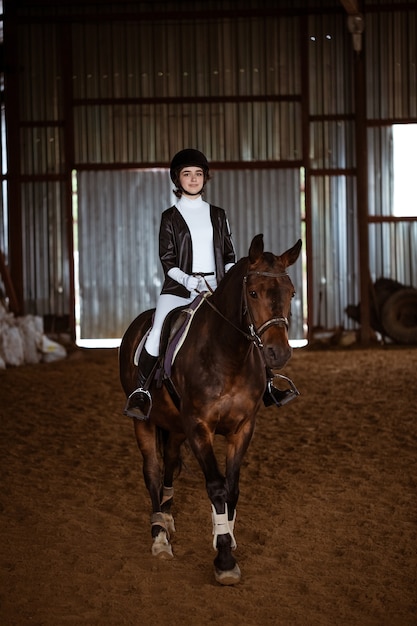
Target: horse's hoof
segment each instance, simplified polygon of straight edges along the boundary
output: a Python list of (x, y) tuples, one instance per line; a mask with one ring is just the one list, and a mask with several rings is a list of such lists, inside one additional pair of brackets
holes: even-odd
[(216, 582), (223, 585), (233, 585), (239, 583), (241, 579), (241, 572), (237, 562), (235, 566), (232, 570), (226, 571), (222, 571), (215, 567), (214, 570)]
[(170, 544), (167, 546), (163, 547), (159, 547), (158, 550), (154, 550), (154, 546), (152, 549), (152, 554), (161, 560), (170, 560), (174, 558), (174, 557), (171, 545)]
[(172, 559), (173, 557), (172, 547), (168, 540), (165, 532), (162, 530), (154, 540), (152, 547), (152, 555), (161, 559)]

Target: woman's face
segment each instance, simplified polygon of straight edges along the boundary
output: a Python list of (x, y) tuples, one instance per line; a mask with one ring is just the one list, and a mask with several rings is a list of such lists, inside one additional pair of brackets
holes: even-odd
[(179, 177), (179, 181), (182, 189), (185, 195), (193, 197), (201, 193), (205, 181), (204, 172), (201, 168), (192, 166), (187, 166), (180, 171)]

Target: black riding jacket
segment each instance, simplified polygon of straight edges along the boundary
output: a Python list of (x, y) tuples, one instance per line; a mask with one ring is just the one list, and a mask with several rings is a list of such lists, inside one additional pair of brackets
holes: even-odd
[[(168, 272), (171, 268), (178, 267), (187, 274), (191, 274), (193, 258), (191, 232), (177, 207), (173, 206), (162, 212), (159, 237), (159, 254), (165, 277), (161, 293), (166, 294), (171, 294), (186, 298), (190, 297), (190, 292), (182, 285), (168, 276)], [(225, 265), (236, 262), (235, 252), (225, 211), (221, 208), (210, 204), (210, 215), (213, 228), (213, 239), (217, 284), (222, 279), (225, 273)]]

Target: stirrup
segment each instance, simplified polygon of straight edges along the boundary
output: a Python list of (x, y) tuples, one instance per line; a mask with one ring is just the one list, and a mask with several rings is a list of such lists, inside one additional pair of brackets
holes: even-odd
[[(270, 406), (274, 403), (277, 407), (281, 407), (294, 399), (301, 394), (300, 393), (292, 381), (292, 380), (285, 376), (280, 374), (274, 374), (273, 378), (268, 378), (266, 391), (264, 395), (264, 402), (265, 406)], [(289, 388), (282, 390), (276, 388), (273, 384), (274, 378), (279, 378), (288, 382)]]
[(150, 392), (146, 389), (139, 387), (129, 395), (124, 410), (124, 415), (141, 420), (148, 420), (152, 408), (152, 397)]

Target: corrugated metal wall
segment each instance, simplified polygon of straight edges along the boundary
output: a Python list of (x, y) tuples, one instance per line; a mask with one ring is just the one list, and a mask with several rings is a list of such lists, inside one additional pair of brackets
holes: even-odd
[[(247, 256), (251, 240), (257, 233), (263, 233), (265, 248), (276, 254), (281, 254), (296, 243), (301, 235), (301, 222), (302, 218), (301, 201), (302, 182), (299, 169), (264, 169), (256, 170), (215, 170), (207, 192), (207, 199), (215, 204), (223, 206), (227, 210), (238, 257)], [(298, 340), (304, 338), (304, 310), (303, 271), (305, 267), (301, 256), (299, 261), (288, 270), (296, 289), (296, 293), (292, 302), (290, 337)]]
[[(36, 22), (18, 25), (18, 68), (22, 78), (19, 82), (19, 102), (20, 170), (21, 182), (20, 186), (23, 264), (23, 289), (25, 314), (62, 316), (68, 314), (71, 290), (70, 279), (70, 266), (73, 262), (68, 245), (68, 231), (72, 226), (68, 219), (70, 209), (66, 192), (65, 179), (67, 166), (65, 156), (62, 84), (64, 79), (61, 59), (60, 30), (57, 24)], [(9, 206), (9, 212), (15, 211), (17, 207)], [(15, 146), (9, 146), (9, 150), (13, 150)]]
[(403, 11), (395, 11), (395, 6), (391, 5), (392, 9), (366, 14), (367, 80), (368, 85), (367, 98), (367, 115), (370, 120), (405, 120), (417, 117), (417, 73), (416, 69), (417, 57), (417, 25), (416, 4), (413, 0), (408, 3), (409, 10), (405, 10), (407, 3), (402, 4)]
[(23, 273), (24, 277), (26, 313), (40, 315), (51, 311), (58, 316), (64, 315), (68, 310), (69, 271), (67, 237), (68, 224), (62, 211), (65, 202), (62, 196), (62, 184), (50, 181), (32, 183), (28, 182), (22, 185), (22, 231), (24, 255)]
[[(155, 247), (160, 211), (172, 201), (165, 168), (175, 151), (188, 145), (201, 148), (215, 164), (216, 175), (210, 185), (210, 199), (228, 210), (239, 254), (245, 254), (252, 235), (264, 230), (268, 247), (277, 253), (292, 245), (302, 230), (300, 168), (305, 167), (306, 228), (312, 244), (308, 261), (311, 288), (308, 313), (310, 327), (352, 326), (343, 311), (347, 304), (358, 302), (358, 259), (354, 98), (352, 41), (341, 4), (329, 1), (264, 3), (265, 15), (256, 14), (260, 3), (242, 0), (238, 12), (234, 2), (193, 3), (193, 14), (183, 12), (183, 2), (157, 2), (149, 9), (149, 3), (60, 3), (53, 7), (22, 2), (9, 13), (17, 54), (12, 63), (15, 72), (5, 83), (17, 87), (18, 110), (8, 113), (17, 137), (18, 163), (10, 177), (21, 203), (24, 301), (26, 312), (57, 315), (72, 314), (71, 170), (78, 171), (82, 336), (116, 336), (122, 323), (157, 296), (160, 279)], [(392, 154), (391, 127), (394, 122), (417, 122), (416, 78), (417, 14), (415, 2), (403, 2), (386, 10), (386, 3), (370, 0), (364, 3), (367, 83), (370, 271), (373, 278), (383, 275), (417, 286), (416, 221), (392, 219)], [(16, 243), (6, 239), (5, 230), (16, 217), (16, 207), (11, 205), (1, 212), (3, 246), (7, 254)], [(145, 256), (135, 256), (144, 234), (147, 248)], [(108, 259), (113, 249), (116, 267)], [(302, 329), (301, 312), (295, 327)]]
[[(80, 167), (93, 163), (166, 163), (182, 146), (197, 146), (206, 153), (210, 161), (225, 162), (225, 169), (217, 171), (209, 186), (207, 199), (227, 209), (238, 254), (246, 257), (252, 236), (263, 231), (267, 248), (279, 254), (290, 247), (301, 236), (300, 185), (300, 161), (302, 153), (300, 89), (299, 20), (292, 17), (279, 20), (265, 18), (206, 20), (199, 21), (76, 25), (73, 30), (74, 59), (75, 158)], [(133, 317), (140, 311), (155, 305), (161, 284), (161, 269), (157, 254), (157, 238), (161, 211), (173, 202), (168, 173), (161, 181), (159, 169), (103, 175), (81, 171), (78, 178), (80, 243), (80, 311), (81, 337), (119, 337)], [(295, 339), (303, 337), (302, 273), (300, 263), (297, 275), (299, 287), (297, 298), (294, 302), (292, 331)], [(226, 169), (229, 162), (261, 162), (294, 162), (293, 170), (267, 169), (258, 170)], [(110, 233), (103, 257), (99, 251), (106, 233)], [(116, 295), (112, 302), (108, 296), (108, 285)], [(101, 303), (106, 303), (106, 314), (99, 314)], [(109, 56), (109, 47), (117, 50), (117, 55)], [(117, 97), (118, 101), (108, 104), (105, 99)], [(104, 224), (95, 226), (101, 214)]]
[[(7, 160), (5, 157), (5, 115), (4, 90), (5, 84), (4, 67), (0, 67), (0, 90), (1, 94), (0, 103), (0, 175), (4, 175), (7, 171)], [(6, 183), (2, 178), (2, 183), (0, 191), (0, 254), (7, 255), (8, 251), (8, 241), (7, 232), (8, 228), (7, 209), (7, 187)], [(3, 48), (4, 43), (3, 28), (3, 20), (0, 14), (0, 44)], [(2, 278), (0, 274), (0, 289), (3, 293), (0, 293), (3, 297), (4, 290), (2, 288)]]
[(299, 22), (296, 18), (270, 19), (266, 18), (238, 19), (176, 21), (164, 21), (73, 25), (72, 34), (74, 55), (73, 74), (73, 90), (75, 110), (75, 159), (78, 164), (105, 163), (167, 163), (180, 146), (199, 145), (209, 154), (212, 161), (292, 160), (301, 158)]
[(352, 46), (345, 19), (341, 19), (339, 15), (314, 15), (309, 18), (308, 30), (309, 104), (310, 152), (309, 157), (311, 188), (311, 223), (312, 251), (311, 266), (313, 270), (310, 298), (312, 327), (334, 328), (340, 325), (350, 326), (343, 311), (348, 302), (356, 302), (359, 286), (356, 227), (357, 216), (356, 207), (356, 178), (354, 174), (355, 161), (354, 95), (352, 65)]
[(144, 171), (80, 172), (78, 176), (78, 244), (80, 256), (79, 266), (81, 318), (81, 338), (102, 338), (121, 337), (128, 324), (140, 311), (154, 306), (162, 284), (158, 258), (158, 234), (161, 209), (171, 205), (169, 178), (165, 170)]
[[(406, 122), (410, 120), (417, 124), (417, 10), (400, 13), (390, 11), (372, 14), (367, 18), (367, 74), (369, 86), (367, 108), (370, 127), (368, 131), (369, 211), (371, 222), (369, 228), (370, 256), (370, 270), (373, 281), (382, 276), (395, 279), (404, 284), (417, 287), (417, 224), (415, 220), (393, 218), (393, 139), (392, 124)], [(413, 203), (415, 207), (417, 215), (417, 203)]]

